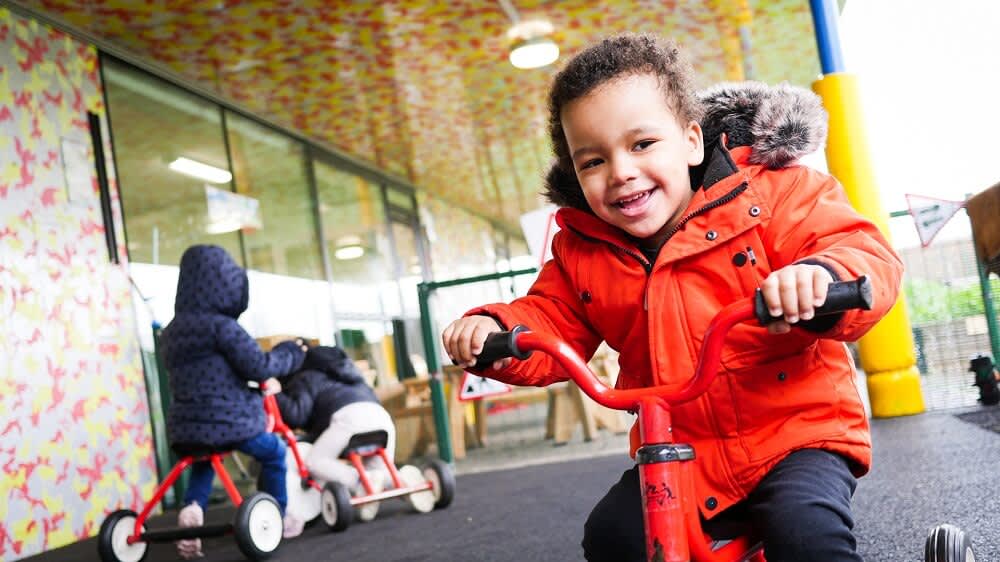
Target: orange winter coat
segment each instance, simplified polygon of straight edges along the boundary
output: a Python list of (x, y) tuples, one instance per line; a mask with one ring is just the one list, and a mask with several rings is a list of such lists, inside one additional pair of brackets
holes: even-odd
[[(896, 300), (902, 277), (902, 263), (877, 228), (853, 210), (837, 180), (825, 174), (787, 161), (778, 169), (750, 163), (755, 149), (745, 145), (728, 151), (721, 142), (707, 153), (705, 182), (695, 193), (682, 224), (651, 264), (625, 234), (582, 209), (562, 208), (556, 217), (561, 228), (552, 242), (553, 259), (545, 264), (527, 296), (509, 303), (483, 306), (467, 313), (491, 315), (507, 328), (522, 323), (535, 331), (554, 334), (570, 343), (583, 358), (590, 358), (603, 339), (620, 354), (619, 389), (664, 384), (681, 385), (692, 376), (707, 325), (724, 305), (751, 295), (771, 271), (801, 261), (823, 265), (842, 281), (868, 274), (875, 292), (872, 311), (849, 311), (821, 334), (798, 328), (787, 334), (770, 336), (764, 328), (742, 324), (731, 331), (722, 356), (722, 371), (704, 396), (673, 409), (675, 441), (693, 445), (697, 453), (695, 485), (702, 513), (707, 519), (744, 498), (776, 463), (793, 450), (810, 447), (838, 452), (851, 460), (856, 476), (866, 473), (871, 463), (869, 424), (855, 384), (855, 368), (844, 342), (858, 339), (888, 311)], [(568, 378), (550, 358), (538, 353), (499, 372), (490, 370), (483, 374), (512, 384), (542, 386)], [(633, 452), (637, 435), (633, 427)]]

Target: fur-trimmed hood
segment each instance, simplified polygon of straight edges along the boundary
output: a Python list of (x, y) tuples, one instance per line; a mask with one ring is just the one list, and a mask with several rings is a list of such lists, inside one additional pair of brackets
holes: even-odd
[(825, 141), (827, 132), (827, 115), (818, 96), (809, 90), (784, 83), (772, 87), (760, 82), (721, 83), (697, 94), (705, 109), (702, 125), (706, 145), (718, 140), (724, 132), (727, 136), (726, 147), (752, 146), (750, 162), (773, 169), (780, 168), (820, 148)]
[[(827, 128), (827, 115), (818, 96), (809, 90), (784, 83), (772, 87), (760, 82), (742, 82), (722, 83), (697, 93), (706, 112), (701, 122), (705, 143), (705, 163), (692, 170), (692, 187), (698, 190), (706, 167), (710, 166), (723, 134), (726, 136), (725, 148), (751, 146), (750, 162), (774, 169), (783, 167), (820, 148), (826, 140)], [(560, 207), (571, 207), (591, 213), (573, 170), (564, 170), (555, 162), (546, 175), (543, 195), (550, 201)]]

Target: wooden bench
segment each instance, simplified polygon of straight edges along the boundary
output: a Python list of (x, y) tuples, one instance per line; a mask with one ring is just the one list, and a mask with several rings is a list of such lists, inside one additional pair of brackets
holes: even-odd
[[(393, 419), (396, 427), (396, 458), (404, 461), (412, 457), (425, 454), (428, 446), (436, 442), (437, 438), (430, 392), (430, 377), (421, 377), (375, 387), (376, 394)], [(446, 408), (454, 458), (461, 459), (466, 456), (466, 439), (471, 431), (465, 419), (464, 408), (457, 398), (461, 379), (456, 380), (446, 372), (444, 376)]]

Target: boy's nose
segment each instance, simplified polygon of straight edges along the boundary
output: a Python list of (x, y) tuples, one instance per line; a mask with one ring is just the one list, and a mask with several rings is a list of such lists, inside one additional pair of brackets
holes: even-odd
[(631, 159), (627, 158), (618, 158), (612, 161), (609, 167), (610, 176), (609, 180), (612, 186), (616, 186), (623, 185), (637, 178), (639, 174), (637, 167)]

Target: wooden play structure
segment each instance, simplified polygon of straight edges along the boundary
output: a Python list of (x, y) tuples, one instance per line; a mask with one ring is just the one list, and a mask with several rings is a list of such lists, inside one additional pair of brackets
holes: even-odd
[(978, 260), (983, 262), (991, 273), (1000, 275), (1000, 182), (974, 196), (967, 201), (966, 208), (971, 222)]

